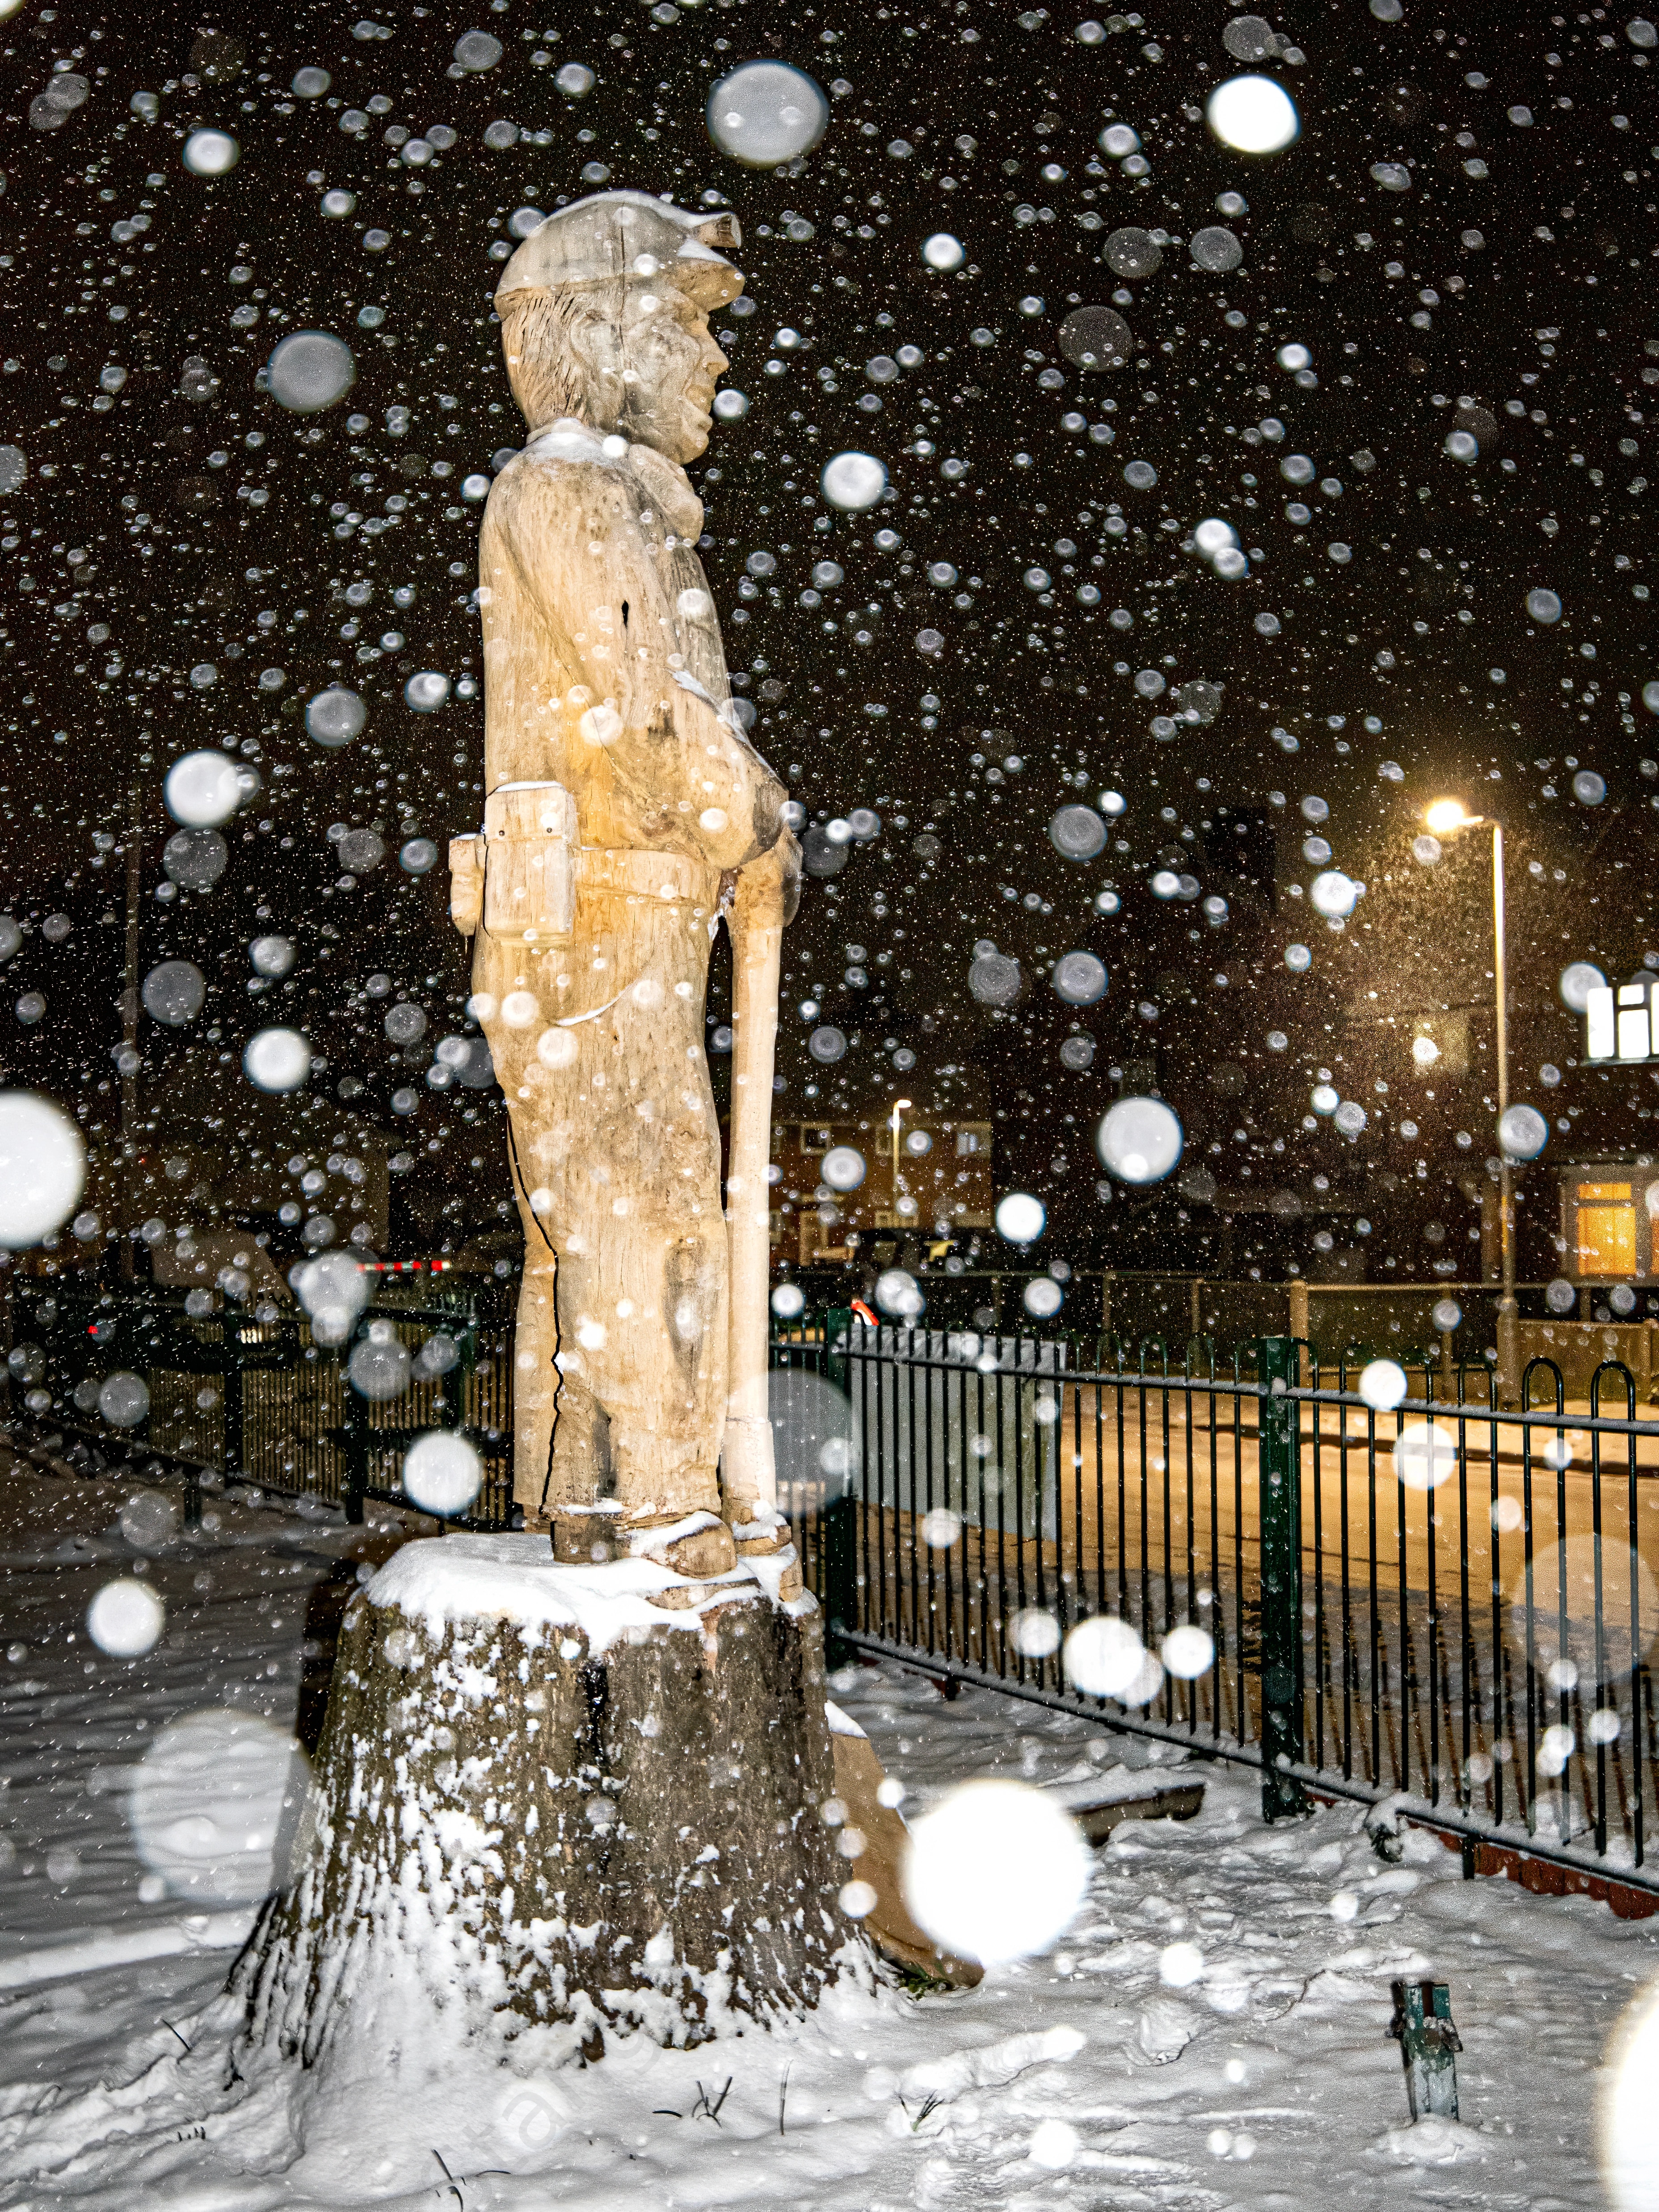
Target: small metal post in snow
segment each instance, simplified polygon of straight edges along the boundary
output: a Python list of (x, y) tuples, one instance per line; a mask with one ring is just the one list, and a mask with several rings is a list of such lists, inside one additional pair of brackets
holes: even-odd
[(1411, 1982), (1397, 1980), (1392, 1984), (1395, 2014), (1388, 2033), (1401, 2042), (1412, 2121), (1432, 2116), (1456, 2120), (1459, 2116), (1455, 2055), (1463, 2047), (1450, 2017), (1448, 1984), (1430, 1981)]

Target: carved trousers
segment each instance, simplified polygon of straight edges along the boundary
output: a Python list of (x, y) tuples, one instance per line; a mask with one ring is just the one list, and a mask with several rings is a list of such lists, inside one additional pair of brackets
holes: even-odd
[(516, 1340), (514, 1496), (530, 1520), (543, 1521), (553, 1504), (613, 1498), (641, 1521), (719, 1506), (718, 1463), (726, 1395), (728, 1266), (720, 1188), (720, 1144), (703, 1040), (707, 973), (720, 884), (718, 872), (681, 856), (585, 849), (580, 859), (573, 939), (552, 946), (477, 933), (473, 988), (494, 1006), (482, 1019), (508, 1108), (526, 1254)]

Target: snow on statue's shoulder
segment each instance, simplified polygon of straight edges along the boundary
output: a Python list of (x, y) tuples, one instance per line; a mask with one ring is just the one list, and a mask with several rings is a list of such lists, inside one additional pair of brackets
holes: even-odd
[[(685, 1585), (686, 1578), (648, 1559), (620, 1559), (592, 1567), (556, 1564), (544, 1534), (458, 1534), (407, 1543), (368, 1581), (364, 1593), (374, 1605), (394, 1607), (423, 1623), (434, 1643), (448, 1623), (495, 1619), (531, 1628), (570, 1627), (581, 1632), (591, 1656), (599, 1656), (629, 1629), (701, 1628), (702, 1605), (667, 1608), (650, 1601), (653, 1596)], [(718, 1600), (760, 1594), (751, 1578), (738, 1573), (720, 1579)]]

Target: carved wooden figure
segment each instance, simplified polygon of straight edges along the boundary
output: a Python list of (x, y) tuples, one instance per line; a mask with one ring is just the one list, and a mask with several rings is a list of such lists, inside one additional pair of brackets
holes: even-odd
[[(252, 2038), (319, 2063), (351, 2022), (379, 2061), (399, 1990), (464, 2034), (511, 2038), (541, 2025), (591, 2058), (617, 2026), (695, 2040), (726, 2006), (759, 2014), (814, 2002), (853, 1928), (825, 1808), (836, 1773), (824, 1714), (822, 1625), (775, 1508), (767, 1401), (767, 1169), (780, 942), (799, 879), (782, 790), (738, 724), (697, 542), (702, 514), (682, 465), (703, 450), (721, 357), (706, 319), (743, 281), (714, 246), (737, 243), (736, 223), (618, 191), (578, 203), (543, 223), (508, 262), (499, 295), (507, 368), (532, 435), (492, 488), (480, 546), (486, 678), (486, 799), (481, 830), (452, 845), (452, 913), (475, 941), (474, 987), (508, 1110), (526, 1257), (517, 1335), (515, 1492), (534, 1534), (458, 1534), (406, 1545), (349, 1607), (294, 1869), (237, 1968)], [(702, 1034), (710, 942), (723, 914), (732, 928), (736, 995), (728, 1220), (722, 1218), (720, 1145)]]
[[(641, 193), (611, 191), (577, 204), (543, 223), (507, 263), (497, 294), (508, 374), (531, 435), (491, 489), (479, 552), (486, 695), (486, 814), (483, 836), (453, 847), (455, 920), (477, 933), (473, 983), (509, 1113), (526, 1255), (517, 1335), (515, 1495), (532, 1526), (553, 1525), (562, 1555), (712, 1510), (760, 1543), (773, 1493), (765, 1407), (766, 1185), (779, 934), (793, 903), (799, 866), (780, 782), (747, 741), (733, 708), (715, 613), (696, 548), (703, 514), (682, 467), (706, 447), (714, 382), (726, 364), (708, 331), (708, 312), (735, 297), (743, 279), (714, 248), (737, 240), (730, 215), (690, 216)], [(729, 1244), (720, 1202), (720, 1141), (704, 1050), (705, 982), (712, 935), (723, 912), (732, 925), (738, 981)], [(713, 1573), (731, 1564), (731, 1547), (705, 1532), (671, 1563)]]

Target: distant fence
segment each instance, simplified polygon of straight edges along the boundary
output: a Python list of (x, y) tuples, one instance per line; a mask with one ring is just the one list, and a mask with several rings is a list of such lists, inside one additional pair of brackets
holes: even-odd
[[(1074, 1344), (1159, 1342), (1182, 1347), (1190, 1340), (1211, 1340), (1228, 1356), (1269, 1334), (1285, 1334), (1315, 1346), (1326, 1364), (1370, 1355), (1440, 1362), (1449, 1374), (1461, 1363), (1480, 1364), (1493, 1344), (1498, 1283), (1463, 1281), (1338, 1283), (1219, 1279), (1187, 1273), (1086, 1268), (1070, 1273), (1063, 1285), (1065, 1328)], [(1551, 1316), (1541, 1282), (1517, 1285), (1522, 1309), (1518, 1342), (1521, 1361), (1547, 1357), (1561, 1368), (1569, 1394), (1581, 1391), (1597, 1366), (1612, 1358), (1629, 1367), (1644, 1403), (1659, 1381), (1659, 1320), (1616, 1317), (1605, 1304), (1609, 1285), (1582, 1285), (1580, 1304), (1607, 1312), (1607, 1319)], [(952, 1273), (948, 1262), (916, 1276), (928, 1327), (1006, 1334), (1040, 1327), (1024, 1309), (1023, 1292), (1034, 1278), (1033, 1269), (960, 1267)], [(846, 1306), (853, 1277), (841, 1266), (799, 1268), (792, 1273), (815, 1312)], [(1461, 1316), (1450, 1329), (1437, 1322), (1435, 1310), (1449, 1300)]]
[(1659, 1620), (1659, 1421), (1638, 1419), (1636, 1376), (1618, 1363), (1602, 1364), (1580, 1397), (1547, 1360), (1528, 1364), (1522, 1411), (1493, 1406), (1486, 1367), (1418, 1365), (1399, 1404), (1367, 1402), (1354, 1370), (1278, 1334), (1225, 1359), (1196, 1345), (1190, 1359), (1109, 1344), (1084, 1362), (1066, 1345), (860, 1323), (843, 1310), (774, 1341), (774, 1404), (784, 1503), (840, 1643), (1261, 1768), (1269, 1818), (1304, 1810), (1310, 1792), (1398, 1803), (1462, 1841), (1470, 1870), (1513, 1861), (1553, 1868), (1567, 1886), (1604, 1883), (1638, 1911), (1658, 1898), (1659, 1737), (1650, 1661)]
[[(511, 1510), (512, 1364), (510, 1308), (498, 1295), (467, 1288), (369, 1304), (343, 1344), (319, 1344), (307, 1316), (295, 1307), (247, 1309), (227, 1300), (192, 1312), (204, 1292), (172, 1292), (142, 1285), (116, 1294), (61, 1278), (13, 1283), (9, 1376), (10, 1411), (43, 1440), (56, 1431), (67, 1457), (97, 1455), (184, 1481), (191, 1509), (203, 1475), (236, 1479), (276, 1493), (316, 1498), (360, 1521), (367, 1499), (400, 1501), (402, 1455), (411, 1438), (433, 1429), (462, 1430), (484, 1461), (484, 1485), (462, 1525), (489, 1528), (507, 1526)], [(409, 1354), (408, 1369), (391, 1352), (398, 1387), (386, 1399), (367, 1395), (349, 1379), (352, 1354), (380, 1334)], [(119, 1393), (100, 1396), (112, 1376), (137, 1376), (144, 1385), (148, 1403), (137, 1419), (124, 1420)]]

